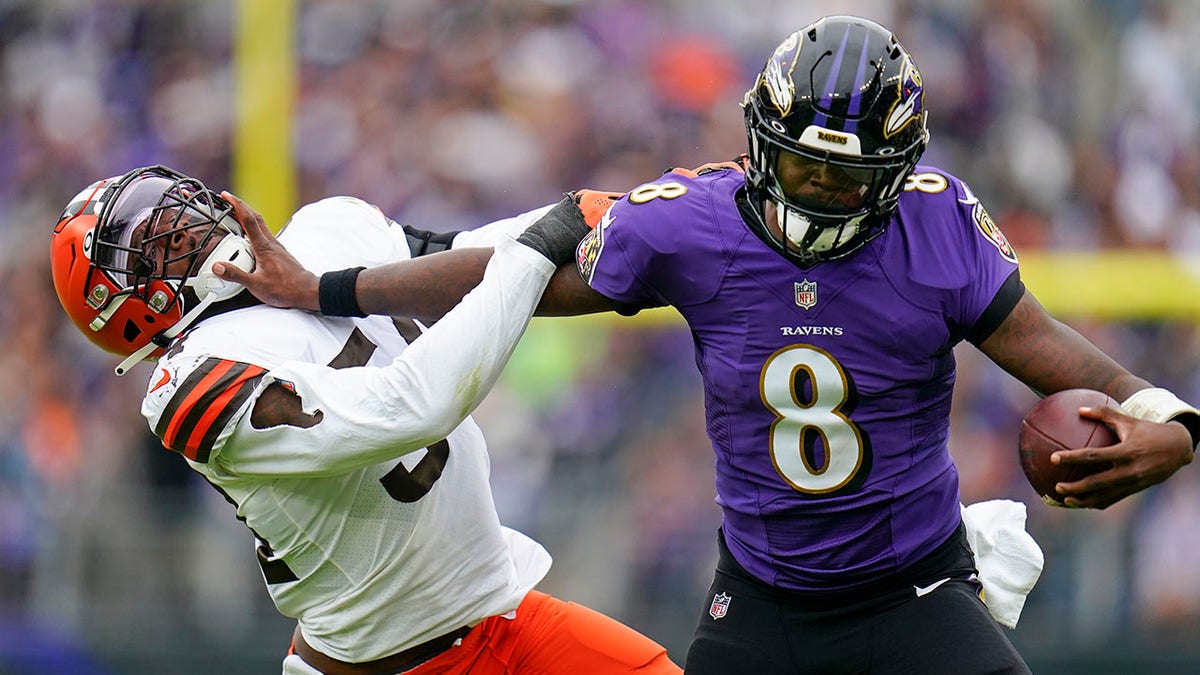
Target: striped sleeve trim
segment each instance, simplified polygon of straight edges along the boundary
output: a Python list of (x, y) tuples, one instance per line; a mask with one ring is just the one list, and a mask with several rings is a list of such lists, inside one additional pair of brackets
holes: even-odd
[(202, 463), (207, 462), (215, 443), (228, 422), (253, 392), (266, 372), (264, 368), (251, 364), (209, 357), (185, 379), (166, 406), (155, 429), (155, 433), (167, 449), (180, 453), (191, 460)]

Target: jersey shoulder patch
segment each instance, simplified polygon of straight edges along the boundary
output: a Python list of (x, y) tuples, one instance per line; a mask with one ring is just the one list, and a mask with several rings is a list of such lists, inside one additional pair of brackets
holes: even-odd
[[(265, 368), (253, 364), (207, 356), (199, 360), (159, 363), (150, 381), (144, 409), (149, 412), (153, 431), (167, 449), (181, 454), (192, 461), (203, 463), (208, 461), (216, 444), (234, 417), (253, 393), (267, 372)], [(158, 409), (157, 420), (151, 413)]]
[(598, 227), (589, 231), (578, 244), (576, 251), (576, 260), (578, 272), (586, 284), (591, 285), (596, 264), (603, 247), (603, 228)]
[(977, 203), (973, 206), (972, 219), (979, 231), (990, 244), (996, 248), (1004, 259), (1015, 264), (1019, 262), (1015, 250), (1001, 230), (981, 204)]
[(956, 179), (961, 195), (957, 200), (961, 207), (970, 209), (970, 219), (977, 230), (989, 244), (996, 248), (1004, 259), (1014, 264), (1019, 263), (1014, 249), (1000, 229), (988, 213), (978, 198), (973, 193), (964, 181)]
[(959, 213), (958, 219), (970, 223), (981, 237), (999, 252), (1002, 258), (1013, 264), (1018, 264), (1016, 252), (1001, 230), (979, 200), (964, 181), (933, 167), (918, 166), (916, 171), (907, 177), (904, 192), (926, 197), (931, 200), (926, 208), (932, 208), (941, 213), (950, 211)]

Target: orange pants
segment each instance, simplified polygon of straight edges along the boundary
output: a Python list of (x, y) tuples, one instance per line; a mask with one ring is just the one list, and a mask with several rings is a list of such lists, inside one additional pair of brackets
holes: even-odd
[(581, 675), (602, 675), (632, 673), (640, 675), (679, 675), (683, 670), (670, 661), (664, 647), (612, 618), (576, 603), (566, 602), (537, 591), (531, 591), (520, 604), (514, 619), (492, 617), (475, 627), (459, 645), (408, 671), (403, 675)]

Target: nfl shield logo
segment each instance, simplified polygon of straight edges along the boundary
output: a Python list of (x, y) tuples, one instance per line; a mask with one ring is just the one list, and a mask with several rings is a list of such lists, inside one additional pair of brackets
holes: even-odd
[(728, 610), (731, 598), (728, 594), (722, 593), (716, 594), (710, 606), (709, 613), (715, 621), (725, 616)]
[(795, 300), (796, 304), (806, 310), (814, 306), (817, 302), (817, 284), (806, 279), (801, 282), (794, 282)]

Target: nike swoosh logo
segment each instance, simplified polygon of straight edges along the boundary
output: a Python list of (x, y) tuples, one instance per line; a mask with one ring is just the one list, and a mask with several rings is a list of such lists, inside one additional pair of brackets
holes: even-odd
[(171, 377), (169, 372), (165, 368), (160, 370), (162, 374), (160, 379), (152, 386), (148, 393), (152, 393), (163, 386), (164, 386), (170, 381)]
[(979, 204), (979, 200), (967, 186), (959, 180), (959, 184), (965, 194), (966, 198), (965, 199), (961, 198), (957, 200), (960, 204), (971, 206)]
[(950, 580), (950, 578), (945, 578), (927, 586), (914, 586), (917, 597), (922, 597), (932, 592)]

